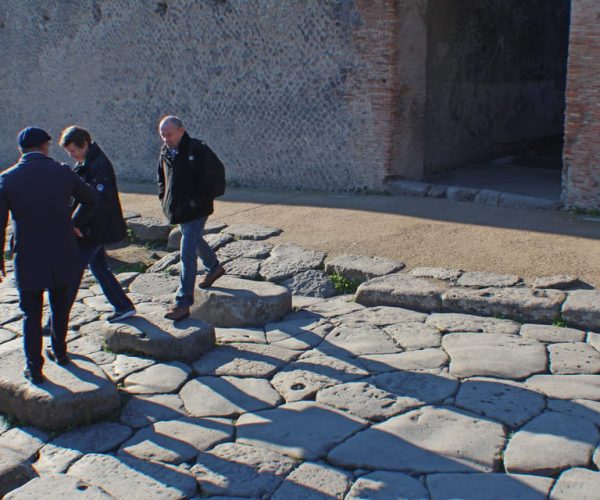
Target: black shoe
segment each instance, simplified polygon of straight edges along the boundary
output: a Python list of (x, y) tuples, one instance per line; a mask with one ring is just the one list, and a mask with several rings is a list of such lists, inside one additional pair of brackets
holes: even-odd
[(62, 355), (64, 356), (57, 357), (52, 350), (48, 349), (47, 348), (46, 353), (47, 357), (61, 366), (65, 366), (69, 364), (70, 360), (67, 354)]
[(128, 310), (122, 311), (117, 311), (106, 318), (106, 321), (110, 323), (114, 323), (135, 315), (136, 314), (136, 310), (137, 309), (133, 308)]
[(25, 378), (35, 385), (37, 385), (42, 384), (45, 380), (45, 379), (41, 371), (42, 370), (37, 371), (33, 371), (29, 369), (25, 369), (24, 374)]

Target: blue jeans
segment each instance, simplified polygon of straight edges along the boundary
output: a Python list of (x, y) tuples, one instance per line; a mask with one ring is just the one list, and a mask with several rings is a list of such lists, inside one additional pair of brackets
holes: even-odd
[(180, 246), (181, 269), (180, 274), (180, 285), (176, 295), (176, 302), (177, 306), (190, 307), (194, 301), (194, 291), (197, 272), (197, 258), (200, 257), (204, 266), (206, 272), (210, 272), (220, 264), (215, 253), (202, 237), (204, 228), (208, 217), (206, 216), (184, 223), (180, 224), (182, 236)]

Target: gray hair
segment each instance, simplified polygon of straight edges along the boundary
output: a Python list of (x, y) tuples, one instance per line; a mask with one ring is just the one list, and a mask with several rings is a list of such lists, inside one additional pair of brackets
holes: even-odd
[(183, 124), (182, 120), (178, 117), (174, 115), (166, 115), (161, 121), (159, 125), (159, 127), (163, 127), (162, 126), (167, 124), (171, 124), (178, 128), (182, 128)]

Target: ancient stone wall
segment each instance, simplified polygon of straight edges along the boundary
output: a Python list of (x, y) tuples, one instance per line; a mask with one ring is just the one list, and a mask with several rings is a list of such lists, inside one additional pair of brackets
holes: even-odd
[[(15, 139), (18, 129), (33, 123), (46, 127), (55, 138), (63, 127), (75, 123), (89, 128), (99, 144), (105, 149), (123, 179), (154, 179), (159, 142), (156, 132), (157, 121), (166, 113), (180, 114), (192, 135), (204, 139), (223, 158), (230, 181), (249, 186), (336, 190), (380, 187), (394, 155), (394, 118), (391, 104), (395, 91), (401, 84), (393, 58), (398, 54), (388, 49), (394, 44), (396, 17), (407, 2), (388, 0), (255, 0), (172, 0), (156, 1), (116, 0), (49, 1), (41, 0), (8, 0), (0, 3), (0, 163), (4, 168), (17, 158)], [(56, 146), (53, 156), (68, 160)]]
[(569, 0), (430, 0), (428, 12), (428, 40), (425, 172), (431, 174), (465, 163), (501, 156), (527, 146), (531, 140), (562, 134), (564, 111), (564, 96), (569, 18)]
[(573, 0), (568, 66), (567, 97), (567, 115), (565, 123), (565, 137), (563, 177), (563, 204), (569, 207), (578, 207), (596, 210), (600, 208), (600, 3), (596, 0)]

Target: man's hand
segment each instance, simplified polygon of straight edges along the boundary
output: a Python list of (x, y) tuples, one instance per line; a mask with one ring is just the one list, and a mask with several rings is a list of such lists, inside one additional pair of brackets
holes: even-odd
[(77, 238), (83, 238), (83, 235), (79, 228), (75, 227), (74, 228), (74, 232)]

